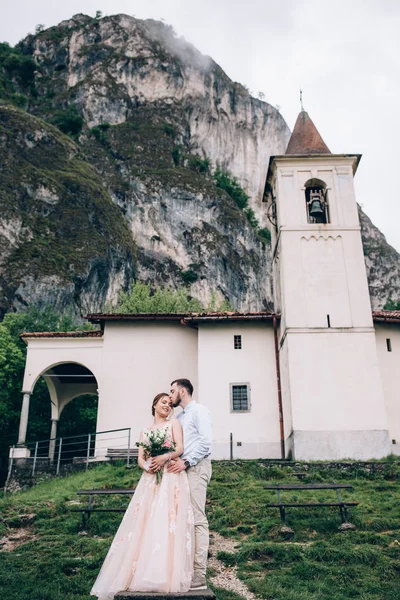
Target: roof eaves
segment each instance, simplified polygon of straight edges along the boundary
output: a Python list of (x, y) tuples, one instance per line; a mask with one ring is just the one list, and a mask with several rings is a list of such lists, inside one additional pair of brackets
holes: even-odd
[(53, 332), (23, 332), (19, 337), (26, 343), (26, 339), (43, 339), (56, 338), (60, 339), (73, 338), (99, 338), (103, 337), (103, 332), (100, 330), (95, 330), (91, 331)]
[(221, 313), (213, 312), (205, 313), (99, 313), (86, 315), (86, 319), (93, 323), (101, 323), (105, 321), (178, 321), (183, 322), (213, 320), (271, 320), (275, 317), (280, 318), (275, 313), (259, 312), (246, 313), (232, 312), (225, 312)]
[(400, 324), (400, 310), (388, 311), (382, 310), (384, 311), (372, 311), (373, 321), (375, 322)]

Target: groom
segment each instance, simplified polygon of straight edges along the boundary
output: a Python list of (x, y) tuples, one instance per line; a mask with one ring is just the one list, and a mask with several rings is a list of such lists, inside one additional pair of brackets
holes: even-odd
[(212, 439), (212, 423), (210, 411), (203, 405), (199, 404), (192, 399), (193, 391), (193, 384), (187, 379), (175, 379), (171, 384), (170, 399), (173, 407), (179, 406), (183, 409), (177, 417), (181, 424), (183, 431), (184, 449), (182, 457), (170, 463), (168, 467), (168, 472), (177, 473), (186, 470), (187, 472), (194, 515), (195, 527), (195, 545), (194, 572), (190, 590), (197, 590), (206, 589), (206, 569), (209, 541), (209, 531), (207, 518), (205, 512), (206, 495), (207, 487), (211, 477), (211, 462), (210, 458)]

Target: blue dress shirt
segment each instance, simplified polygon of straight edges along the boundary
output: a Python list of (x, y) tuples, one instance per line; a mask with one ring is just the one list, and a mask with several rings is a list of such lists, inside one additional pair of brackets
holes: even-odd
[(183, 434), (184, 450), (182, 460), (189, 460), (190, 466), (194, 466), (202, 459), (210, 455), (212, 442), (212, 421), (209, 409), (193, 400), (180, 412), (177, 418), (182, 426)]

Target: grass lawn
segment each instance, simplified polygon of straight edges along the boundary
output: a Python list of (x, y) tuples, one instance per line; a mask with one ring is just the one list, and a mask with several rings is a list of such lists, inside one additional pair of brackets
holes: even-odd
[[(282, 541), (278, 509), (266, 509), (265, 504), (276, 501), (276, 493), (263, 490), (265, 481), (293, 481), (289, 467), (266, 466), (255, 460), (238, 463), (213, 463), (213, 480), (209, 487), (208, 513), (211, 529), (236, 540), (235, 553), (220, 552), (218, 557), (228, 566), (237, 565), (239, 576), (256, 595), (267, 600), (346, 600), (352, 598), (367, 600), (398, 600), (400, 596), (400, 515), (399, 464), (394, 464), (382, 475), (357, 473), (352, 475), (313, 469), (308, 481), (332, 481), (352, 483), (354, 492), (343, 492), (342, 498), (356, 500), (362, 503), (349, 513), (358, 530), (338, 533), (340, 518), (338, 509), (287, 509), (287, 524), (296, 531), (293, 541)], [(76, 489), (95, 487), (130, 487), (136, 483), (140, 475), (138, 468), (126, 469), (123, 464), (98, 465), (86, 472), (42, 483), (28, 491), (10, 495), (0, 501), (0, 541), (8, 540), (16, 546), (10, 551), (5, 543), (0, 554), (0, 578), (1, 600), (90, 600), (89, 593), (123, 514), (100, 513), (91, 517), (86, 532), (82, 532), (80, 514), (68, 512), (77, 500)], [(299, 494), (288, 492), (285, 498), (292, 501), (307, 499), (326, 501), (334, 500), (333, 491), (318, 491)], [(215, 589), (218, 600), (238, 600), (237, 594)], [(127, 505), (129, 498), (116, 497), (101, 501), (113, 506)], [(25, 536), (24, 543), (17, 543), (21, 533)]]

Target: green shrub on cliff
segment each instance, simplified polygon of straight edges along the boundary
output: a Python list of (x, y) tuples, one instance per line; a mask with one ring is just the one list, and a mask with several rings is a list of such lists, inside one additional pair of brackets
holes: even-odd
[(248, 206), (248, 196), (240, 185), (236, 178), (231, 175), (228, 171), (217, 168), (213, 175), (213, 178), (216, 186), (226, 191), (231, 197), (239, 208), (244, 209)]
[(400, 310), (400, 300), (395, 301), (390, 298), (384, 306), (384, 310)]
[(57, 111), (52, 119), (52, 123), (61, 131), (66, 134), (71, 135), (75, 135), (79, 134), (82, 128), (84, 121), (77, 111), (75, 107), (71, 106), (64, 110)]

